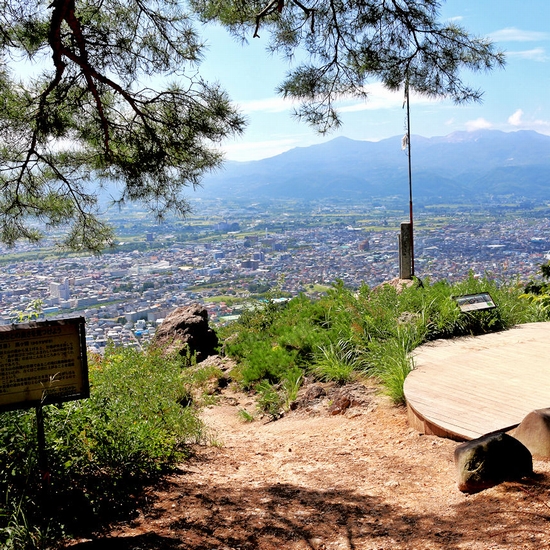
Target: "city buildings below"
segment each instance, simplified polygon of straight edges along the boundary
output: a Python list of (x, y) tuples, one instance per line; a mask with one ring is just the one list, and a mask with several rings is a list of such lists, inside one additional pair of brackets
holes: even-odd
[[(233, 209), (232, 219), (240, 218), (237, 227), (246, 228), (247, 234), (232, 231), (236, 222), (219, 222), (205, 227), (203, 220), (179, 234), (175, 225), (159, 226), (153, 231), (143, 231), (141, 243), (130, 246), (122, 243), (116, 251), (99, 255), (5, 262), (0, 288), (0, 323), (9, 324), (35, 300), (42, 301), (44, 315), (52, 317), (85, 316), (87, 323), (87, 342), (91, 350), (100, 352), (110, 340), (117, 345), (140, 347), (151, 338), (159, 321), (176, 307), (199, 302), (207, 307), (212, 323), (224, 323), (236, 318), (246, 304), (268, 290), (288, 297), (304, 293), (315, 295), (340, 280), (353, 289), (365, 284), (373, 287), (398, 276), (398, 230), (404, 213), (376, 206), (366, 210), (330, 207), (318, 208), (308, 215), (296, 211), (293, 216), (275, 209), (272, 213)], [(432, 282), (443, 279), (453, 282), (467, 277), (469, 273), (502, 281), (525, 281), (537, 277), (540, 265), (549, 260), (550, 242), (550, 220), (543, 215), (505, 218), (499, 214), (470, 215), (462, 211), (449, 214), (427, 210), (418, 214), (415, 226), (415, 276)], [(22, 245), (21, 250), (33, 250)]]
[(65, 300), (69, 300), (70, 296), (69, 280), (66, 276), (62, 283), (56, 282), (51, 282), (49, 290), (50, 290), (50, 297), (54, 299)]

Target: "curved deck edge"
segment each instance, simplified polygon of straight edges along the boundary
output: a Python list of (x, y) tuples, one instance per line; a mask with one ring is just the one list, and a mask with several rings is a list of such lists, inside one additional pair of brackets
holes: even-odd
[(446, 429), (430, 421), (424, 417), (417, 411), (414, 408), (409, 402), (406, 403), (407, 409), (407, 414), (409, 425), (414, 429), (422, 434), (429, 435), (451, 439), (458, 442), (463, 442), (469, 440), (462, 435)]
[(491, 433), (512, 431), (531, 411), (548, 407), (550, 402), (550, 369), (547, 364), (550, 353), (550, 321), (517, 325), (506, 331), (432, 342), (419, 347), (414, 352), (415, 367), (407, 377), (403, 388), (409, 424), (414, 429), (424, 434), (448, 438), (458, 441), (467, 441)]

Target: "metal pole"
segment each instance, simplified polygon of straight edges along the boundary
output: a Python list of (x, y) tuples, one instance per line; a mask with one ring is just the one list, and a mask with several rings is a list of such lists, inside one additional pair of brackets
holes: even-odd
[(408, 79), (405, 84), (407, 115), (407, 143), (408, 165), (409, 191), (409, 206), (410, 228), (410, 239), (411, 261), (411, 276), (414, 276), (415, 272), (414, 259), (414, 249), (413, 226), (413, 209), (412, 186), (412, 172), (411, 149), (411, 135), (410, 112), (409, 87)]
[(45, 438), (44, 421), (42, 405), (37, 405), (36, 410), (37, 436), (38, 446), (38, 464), (40, 472), (43, 493), (47, 496), (49, 490), (50, 476), (48, 461), (46, 450)]

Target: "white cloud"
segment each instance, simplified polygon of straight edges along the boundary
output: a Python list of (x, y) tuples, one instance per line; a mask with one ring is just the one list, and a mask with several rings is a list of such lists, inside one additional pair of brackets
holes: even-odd
[(474, 131), (484, 129), (491, 129), (494, 125), (482, 117), (474, 120), (468, 121), (465, 124), (467, 131)]
[(517, 109), (508, 119), (508, 124), (512, 126), (516, 130), (533, 130), (540, 133), (545, 134), (550, 134), (550, 121), (539, 119), (524, 119), (524, 111), (521, 109)]
[(513, 126), (521, 126), (523, 114), (524, 114), (522, 109), (517, 109), (508, 119), (508, 123), (512, 125)]
[[(368, 94), (366, 100), (362, 101), (357, 100), (344, 102), (339, 102), (338, 111), (343, 113), (370, 110), (391, 109), (402, 108), (404, 103), (404, 90), (394, 91), (389, 90), (380, 83), (376, 83), (365, 86), (365, 90)], [(429, 104), (441, 101), (411, 91), (411, 105)]]
[(507, 57), (516, 57), (522, 59), (527, 59), (542, 62), (549, 60), (549, 56), (547, 54), (545, 49), (540, 47), (529, 50), (518, 51), (514, 52), (510, 51), (506, 52)]
[[(343, 113), (370, 110), (389, 109), (402, 108), (404, 100), (404, 94), (402, 90), (398, 91), (392, 91), (387, 89), (380, 82), (367, 85), (364, 89), (367, 94), (367, 100), (362, 100), (351, 98), (349, 99), (343, 98), (335, 102), (338, 111)], [(281, 97), (272, 97), (257, 100), (241, 101), (236, 101), (236, 106), (244, 113), (260, 112), (271, 113), (277, 113), (287, 111), (299, 104), (297, 100), (285, 99)], [(418, 94), (413, 91), (411, 94), (411, 104), (432, 104), (442, 100), (431, 98)]]
[(489, 34), (489, 38), (493, 41), (500, 42), (524, 42), (544, 40), (550, 40), (550, 34), (548, 33), (536, 31), (527, 31), (512, 27), (508, 27)]
[(279, 97), (268, 98), (255, 100), (241, 101), (236, 102), (237, 107), (242, 111), (246, 113), (262, 111), (263, 112), (277, 113), (286, 111), (292, 108), (292, 106), (297, 102)]
[(247, 161), (261, 159), (277, 155), (289, 150), (298, 146), (303, 145), (298, 138), (285, 138), (276, 140), (254, 141), (230, 144), (225, 143), (222, 147), (226, 155), (226, 158), (230, 160)]

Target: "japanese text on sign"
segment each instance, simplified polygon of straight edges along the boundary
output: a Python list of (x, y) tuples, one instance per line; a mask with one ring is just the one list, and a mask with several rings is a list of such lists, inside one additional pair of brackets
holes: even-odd
[(0, 409), (25, 407), (42, 403), (55, 402), (81, 398), (89, 396), (84, 331), (84, 318), (38, 323), (30, 323), (26, 325), (13, 325), (6, 327), (0, 327)]

